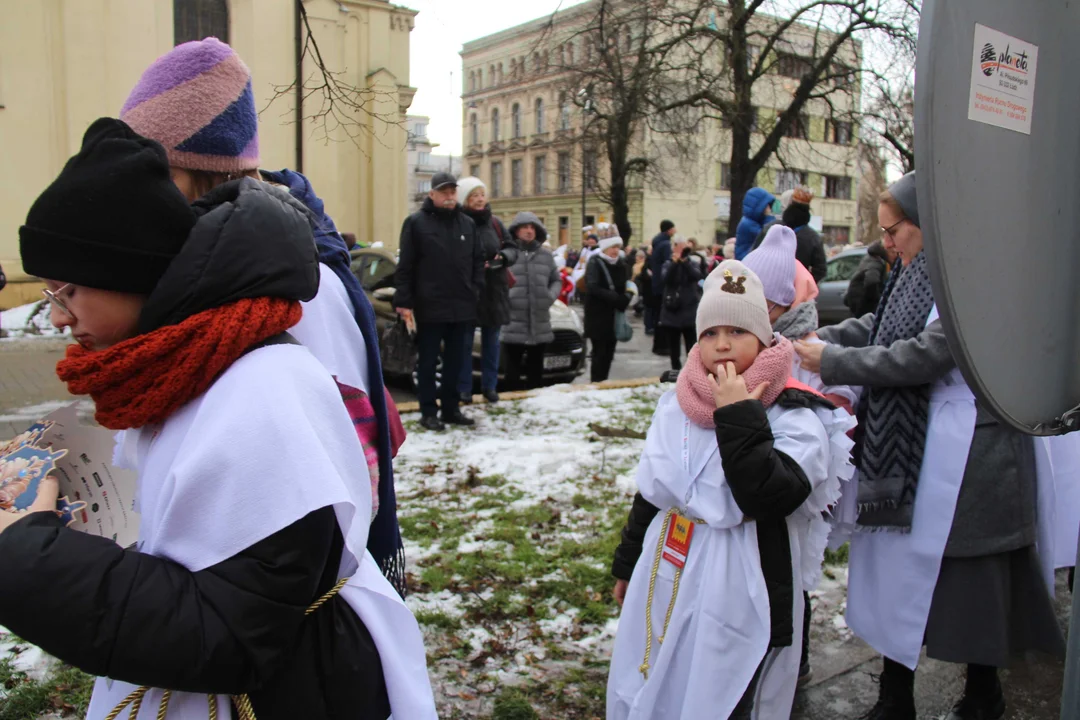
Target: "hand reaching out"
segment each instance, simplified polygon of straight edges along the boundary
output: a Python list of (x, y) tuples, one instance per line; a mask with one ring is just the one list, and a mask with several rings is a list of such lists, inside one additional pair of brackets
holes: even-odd
[(794, 348), (800, 359), (802, 367), (811, 372), (816, 373), (820, 373), (823, 353), (826, 345), (821, 343), (809, 343), (802, 340), (800, 340), (794, 343)]
[(768, 386), (768, 383), (762, 383), (752, 391), (748, 391), (743, 377), (739, 375), (733, 362), (718, 364), (716, 375), (708, 375), (717, 409), (742, 401), (752, 399), (760, 400)]

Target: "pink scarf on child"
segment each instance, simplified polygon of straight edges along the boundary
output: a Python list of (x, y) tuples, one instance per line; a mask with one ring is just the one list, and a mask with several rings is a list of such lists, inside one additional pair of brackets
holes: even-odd
[[(716, 409), (708, 372), (701, 361), (699, 348), (696, 344), (690, 352), (686, 363), (678, 377), (676, 388), (677, 397), (680, 407), (690, 420), (700, 427), (710, 429), (716, 427), (712, 417)], [(768, 385), (760, 401), (767, 409), (785, 389), (790, 376), (794, 355), (793, 343), (784, 338), (778, 338), (776, 344), (762, 351), (742, 376), (749, 392), (766, 381)]]
[[(372, 520), (377, 515), (379, 508), (379, 499), (378, 488), (380, 480), (378, 450), (378, 428), (374, 408), (367, 394), (353, 387), (337, 382), (338, 389), (362, 446), (370, 477), (372, 501)], [(405, 432), (395, 405), (391, 398), (388, 390), (384, 388), (390, 428), (390, 448), (392, 457), (396, 457), (398, 450), (405, 440)]]

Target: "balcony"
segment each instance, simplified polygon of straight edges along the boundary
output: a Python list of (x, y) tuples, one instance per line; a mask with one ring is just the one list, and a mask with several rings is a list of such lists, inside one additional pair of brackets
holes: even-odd
[(415, 166), (414, 173), (418, 175), (432, 175), (438, 172), (447, 170), (446, 168), (429, 162), (429, 163), (418, 164)]

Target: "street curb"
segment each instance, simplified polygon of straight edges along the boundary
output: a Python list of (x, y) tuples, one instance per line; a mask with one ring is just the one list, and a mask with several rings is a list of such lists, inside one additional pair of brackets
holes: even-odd
[[(577, 392), (593, 390), (608, 390), (634, 388), (660, 384), (660, 377), (650, 377), (624, 380), (611, 380), (598, 383), (556, 386), (560, 392)], [(535, 396), (542, 391), (548, 391), (552, 388), (541, 388), (532, 390), (499, 393), (499, 400), (520, 400)], [(420, 412), (419, 402), (411, 401), (397, 404), (398, 413), (403, 415)], [(482, 395), (473, 395), (473, 405), (488, 404)]]

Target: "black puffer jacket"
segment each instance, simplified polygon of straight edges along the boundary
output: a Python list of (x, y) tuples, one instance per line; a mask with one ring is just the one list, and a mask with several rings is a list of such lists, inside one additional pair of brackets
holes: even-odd
[[(386, 718), (390, 711), (379, 655), (368, 630), (342, 596), (334, 597), (308, 617), (304, 610), (336, 583), (344, 543), (333, 508), (325, 506), (215, 565), (194, 572), (168, 559), (121, 548), (110, 540), (66, 528), (54, 513), (31, 513), (0, 534), (0, 623), (51, 654), (90, 673), (140, 685), (198, 693), (249, 694), (260, 720)], [(182, 321), (191, 315), (241, 298), (270, 296), (294, 300), (311, 299), (318, 290), (318, 256), (305, 211), (283, 191), (249, 178), (222, 185), (194, 205), (200, 220), (146, 302), (139, 322), (143, 332)], [(241, 479), (256, 485), (258, 478)]]
[[(773, 437), (764, 406), (760, 402), (751, 400), (738, 403), (717, 410), (714, 414), (717, 440), (726, 480), (737, 504), (747, 518), (756, 520), (760, 560), (769, 598), (771, 622), (770, 647), (787, 647), (793, 643), (793, 621), (791, 610), (794, 601), (793, 570), (786, 518), (797, 510), (810, 495), (812, 488), (802, 468), (789, 456), (773, 447)], [(627, 522), (623, 529), (621, 542), (615, 552), (612, 573), (618, 579), (629, 580), (641, 554), (646, 531), (659, 510), (638, 493), (634, 498)], [(828, 401), (805, 391), (785, 390), (777, 401), (782, 408), (833, 407)]]
[(889, 268), (888, 255), (882, 243), (879, 239), (871, 244), (851, 280), (843, 300), (846, 306), (851, 310), (854, 317), (861, 317), (868, 313), (875, 313), (888, 277)]
[(400, 238), (400, 255), (395, 276), (395, 307), (412, 309), (418, 322), (474, 323), (476, 319), (476, 308), (484, 283), (484, 259), (474, 223), (458, 206), (451, 210), (436, 207), (431, 199), (426, 198), (420, 211), (412, 214), (404, 222)]
[(699, 283), (704, 276), (700, 265), (689, 257), (688, 250), (686, 257), (678, 262), (671, 260), (664, 264), (662, 281), (664, 289), (659, 321), (662, 326), (679, 329), (695, 327), (697, 310), (702, 293)]
[(477, 315), (476, 324), (482, 327), (498, 327), (509, 324), (511, 318), (509, 292), (509, 271), (505, 258), (497, 255), (506, 246), (510, 236), (503, 224), (492, 212), (489, 205), (480, 211), (462, 209), (476, 224), (477, 238), (481, 248), (481, 253), (486, 265), (484, 275), (485, 281), (476, 310)]
[[(627, 266), (624, 262), (608, 263), (598, 254), (590, 259), (586, 269), (586, 282), (587, 290), (584, 307), (584, 326), (586, 336), (591, 339), (612, 342), (616, 341), (614, 325), (616, 311), (625, 311), (630, 302), (630, 295), (625, 292), (628, 274)], [(610, 276), (611, 284), (604, 272), (605, 266)]]

